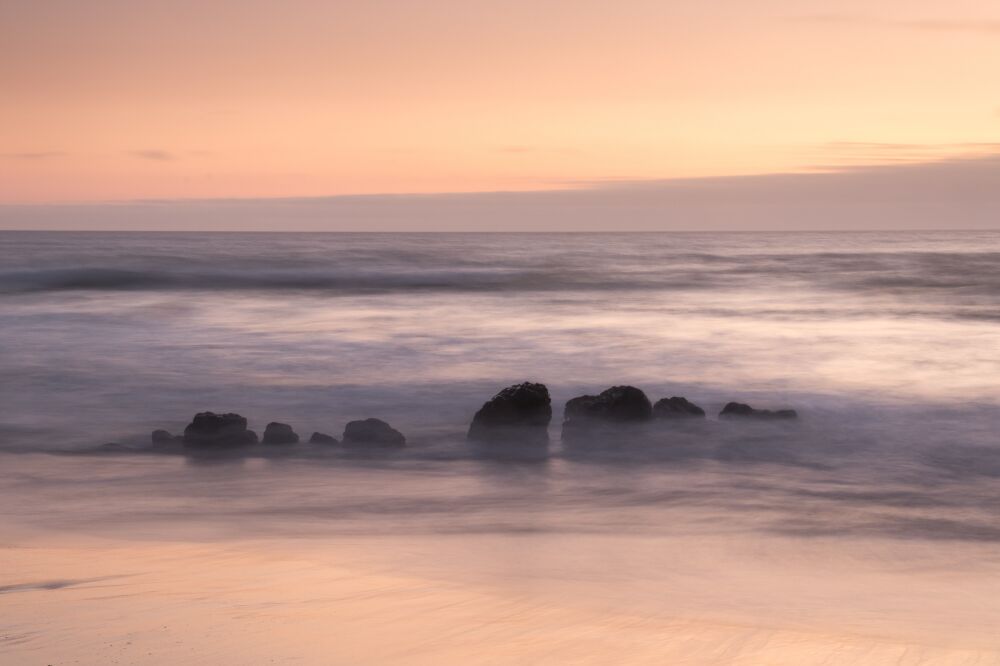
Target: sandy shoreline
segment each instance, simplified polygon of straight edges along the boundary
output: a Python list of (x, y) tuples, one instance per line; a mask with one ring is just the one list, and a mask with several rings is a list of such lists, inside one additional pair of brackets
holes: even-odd
[[(0, 661), (11, 664), (103, 664), (114, 663), (497, 664), (528, 663), (854, 664), (967, 664), (1000, 663), (1000, 639), (967, 626), (973, 635), (955, 636), (944, 622), (940, 633), (919, 639), (874, 627), (849, 632), (842, 626), (821, 626), (804, 616), (782, 625), (764, 607), (776, 600), (762, 600), (761, 620), (721, 621), (679, 611), (668, 603), (656, 610), (637, 603), (632, 609), (613, 593), (604, 599), (560, 593), (561, 586), (531, 585), (506, 589), (456, 580), (446, 582), (402, 571), (390, 574), (382, 562), (366, 567), (340, 561), (336, 542), (229, 542), (225, 543), (137, 542), (82, 538), (61, 546), (50, 536), (6, 544), (0, 553), (3, 562), (0, 599)], [(378, 544), (355, 542), (348, 550), (401, 546), (384, 540)]]
[[(604, 468), (592, 478), (585, 467), (443, 467), (415, 468), (287, 461), (207, 468), (164, 457), (70, 457), (6, 455), (0, 489), (0, 664), (428, 664), (1000, 664), (1000, 566), (992, 541), (907, 539), (851, 535), (817, 538), (787, 537), (766, 528), (774, 515), (698, 501), (637, 503), (603, 501), (604, 491), (626, 486), (682, 493), (699, 488), (731, 489), (736, 476), (721, 467), (674, 473)], [(787, 470), (759, 468), (752, 476), (758, 484), (778, 484)]]

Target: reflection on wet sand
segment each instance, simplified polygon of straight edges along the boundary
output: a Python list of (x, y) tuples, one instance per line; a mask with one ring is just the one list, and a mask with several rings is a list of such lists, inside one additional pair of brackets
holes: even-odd
[(68, 456), (5, 454), (3, 460), (0, 572), (0, 663), (197, 663), (415, 664), (606, 663), (780, 664), (993, 663), (1000, 659), (1000, 558), (996, 557), (992, 479), (945, 481), (924, 490), (882, 477), (876, 482), (821, 466), (758, 462), (549, 458), (541, 463), (481, 458), (441, 460), (261, 458), (206, 465), (204, 460), (162, 455)]
[[(772, 664), (994, 663), (1000, 659), (1000, 642), (986, 613), (1000, 611), (998, 572), (943, 572), (918, 566), (911, 572), (888, 573), (848, 553), (819, 547), (803, 551), (788, 542), (734, 544), (724, 540), (591, 538), (536, 542), (532, 535), (466, 541), (381, 539), (196, 543), (88, 540), (27, 543), (2, 550), (7, 572), (38, 577), (56, 572), (88, 578), (58, 589), (26, 587), (4, 596), (0, 658), (6, 663), (72, 663), (215, 664), (222, 663), (393, 664), (627, 663)], [(652, 578), (635, 578), (656, 561), (662, 569)], [(437, 559), (461, 570), (446, 575)], [(909, 553), (910, 565), (919, 565), (919, 554)]]

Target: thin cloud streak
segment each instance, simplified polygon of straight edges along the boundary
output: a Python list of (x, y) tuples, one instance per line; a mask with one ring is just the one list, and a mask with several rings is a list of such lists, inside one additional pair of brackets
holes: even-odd
[(819, 23), (867, 25), (880, 26), (934, 32), (949, 32), (995, 34), (1000, 33), (1000, 19), (944, 19), (936, 18), (914, 19), (896, 19), (856, 14), (813, 14), (793, 17), (793, 20)]
[(30, 152), (8, 153), (2, 155), (3, 158), (15, 160), (43, 160), (62, 157), (67, 154), (63, 152), (53, 151), (40, 151), (38, 152)]
[[(965, 159), (986, 156), (1000, 152), (1000, 142), (915, 143), (874, 142), (854, 141), (832, 141), (817, 146), (816, 150), (827, 155), (834, 160), (841, 159), (845, 160), (845, 164), (835, 169), (849, 168), (871, 162), (924, 163), (953, 159)], [(830, 164), (819, 167), (812, 165), (812, 169), (830, 169)]]
[(901, 26), (919, 30), (945, 32), (975, 32), (995, 34), (1000, 32), (1000, 20), (944, 20), (928, 19), (924, 20), (897, 21), (893, 23)]
[(154, 161), (174, 161), (177, 157), (173, 154), (164, 150), (154, 149), (147, 149), (145, 150), (139, 150), (131, 151), (127, 154), (139, 159)]

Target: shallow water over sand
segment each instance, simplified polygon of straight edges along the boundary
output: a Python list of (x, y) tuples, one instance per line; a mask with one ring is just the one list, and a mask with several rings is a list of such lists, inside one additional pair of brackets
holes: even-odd
[(990, 524), (992, 512), (935, 499), (960, 488), (940, 487), (917, 500), (916, 489), (893, 484), (876, 491), (852, 489), (821, 470), (796, 474), (777, 464), (742, 472), (716, 462), (682, 470), (653, 465), (593, 469), (591, 463), (555, 462), (550, 465), (440, 461), (418, 467), (352, 462), (320, 467), (300, 459), (195, 465), (167, 456), (62, 457), (25, 455), (5, 458), (4, 511), (3, 651), (9, 663), (221, 663), (664, 663), (934, 663), (994, 663), (1000, 656), (995, 620), (1000, 614), (1000, 566), (995, 533), (955, 531), (962, 520)]
[[(1000, 234), (596, 235), (157, 235), (0, 233), (0, 535), (0, 661), (7, 663), (529, 663), (1000, 663), (999, 637), (1000, 378)], [(180, 431), (195, 411), (238, 410), (259, 433), (271, 419), (339, 435), (346, 420), (378, 415), (408, 435), (409, 448), (368, 454), (303, 444), (216, 456), (150, 450), (150, 429)], [(656, 397), (683, 395), (707, 408), (709, 420), (584, 447), (560, 440), (558, 424), (565, 399), (627, 381)], [(500, 386), (525, 379), (547, 382), (556, 407), (550, 446), (524, 457), (468, 445), (463, 435), (474, 410)], [(798, 423), (732, 423), (713, 417), (729, 399), (800, 410)]]

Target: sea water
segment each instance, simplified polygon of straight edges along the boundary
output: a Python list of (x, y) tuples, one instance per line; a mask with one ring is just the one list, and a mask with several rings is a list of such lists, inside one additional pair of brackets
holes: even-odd
[[(56, 657), (92, 663), (230, 662), (285, 658), (314, 663), (881, 663), (1000, 663), (1000, 233), (438, 234), (0, 233), (0, 516), (7, 566), (0, 566), (0, 659), (25, 664)], [(406, 449), (370, 452), (303, 443), (278, 449), (260, 445), (213, 458), (150, 445), (151, 429), (180, 433), (195, 412), (239, 412), (259, 433), (269, 421), (289, 422), (305, 440), (313, 430), (339, 436), (349, 419), (379, 417), (407, 435)], [(703, 423), (660, 426), (640, 440), (627, 435), (579, 448), (561, 438), (562, 405), (571, 397), (623, 384), (640, 386), (652, 400), (683, 395), (709, 412)], [(523, 380), (546, 383), (554, 401), (549, 445), (524, 457), (469, 444), (464, 436), (474, 412), (500, 388)], [(799, 411), (796, 422), (732, 422), (715, 416), (727, 401)], [(214, 631), (196, 635), (177, 618), (188, 612)], [(289, 597), (296, 584), (320, 592)]]

